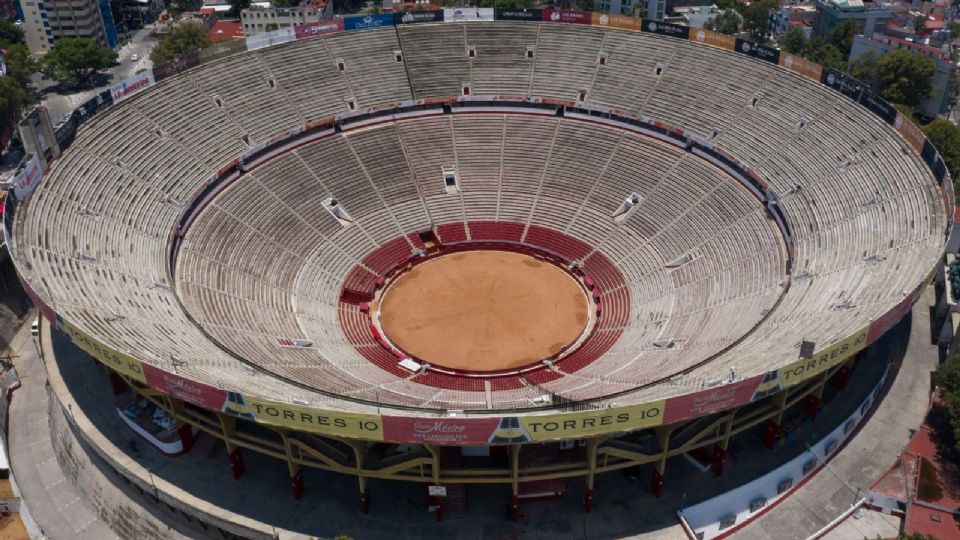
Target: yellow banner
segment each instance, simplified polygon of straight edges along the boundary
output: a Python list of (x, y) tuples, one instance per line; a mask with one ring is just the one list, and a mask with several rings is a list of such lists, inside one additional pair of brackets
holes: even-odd
[(308, 407), (265, 400), (248, 396), (243, 396), (248, 409), (258, 422), (309, 432), (361, 439), (383, 441), (383, 428), (380, 415), (372, 415), (321, 410)]
[(797, 55), (786, 53), (780, 55), (780, 64), (784, 67), (794, 72), (819, 82), (822, 74), (822, 67), (814, 62), (805, 59)]
[(663, 421), (664, 400), (640, 405), (611, 409), (573, 413), (537, 416), (520, 417), (520, 422), (532, 441), (581, 438), (600, 434), (634, 430), (661, 425)]
[(809, 359), (801, 359), (782, 368), (778, 371), (780, 380), (783, 388), (790, 387), (819, 374), (845, 361), (866, 347), (869, 325), (853, 335), (821, 351), (817, 352)]
[(114, 370), (139, 382), (146, 384), (145, 376), (140, 360), (106, 346), (88, 336), (77, 327), (60, 317), (57, 323), (58, 328), (70, 337), (73, 342), (80, 348)]
[(724, 49), (730, 51), (734, 50), (736, 42), (736, 37), (704, 29), (691, 30), (689, 37), (690, 41)]
[(624, 15), (614, 15), (606, 13), (598, 13), (594, 12), (592, 16), (591, 26), (607, 27), (631, 30), (640, 31), (642, 24), (642, 19)]

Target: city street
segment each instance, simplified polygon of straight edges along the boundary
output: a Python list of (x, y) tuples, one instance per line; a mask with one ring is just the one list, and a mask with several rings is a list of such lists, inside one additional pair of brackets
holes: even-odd
[[(108, 77), (105, 83), (94, 89), (82, 91), (70, 94), (60, 94), (50, 88), (57, 86), (54, 81), (44, 80), (39, 73), (33, 76), (33, 82), (42, 95), (42, 104), (48, 109), (51, 121), (55, 124), (64, 118), (74, 109), (90, 97), (108, 88), (133, 75), (138, 71), (150, 68), (152, 64), (149, 58), (149, 53), (158, 41), (152, 35), (154, 28), (150, 26), (133, 32), (131, 40), (118, 51), (118, 63), (106, 72)], [(139, 59), (135, 62), (130, 59), (135, 54), (139, 55)]]

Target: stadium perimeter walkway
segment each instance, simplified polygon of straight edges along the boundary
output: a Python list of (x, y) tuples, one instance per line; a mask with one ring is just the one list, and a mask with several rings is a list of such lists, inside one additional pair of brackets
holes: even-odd
[(118, 537), (98, 516), (93, 507), (64, 475), (57, 461), (51, 438), (51, 432), (48, 420), (48, 398), (45, 369), (30, 331), (31, 315), (11, 341), (9, 349), (22, 386), (13, 392), (10, 406), (8, 440), (10, 461), (23, 497), (30, 509), (32, 515), (47, 537), (53, 539), (104, 540)]
[[(668, 483), (662, 500), (650, 496), (646, 477), (636, 483), (617, 473), (599, 476), (595, 512), (589, 516), (582, 512), (583, 481), (577, 479), (566, 481), (567, 493), (560, 501), (522, 505), (522, 523), (512, 524), (504, 511), (510, 488), (503, 486), (468, 486), (468, 516), (436, 523), (424, 507), (423, 485), (371, 480), (372, 503), (370, 515), (361, 517), (357, 508), (355, 478), (308, 469), (303, 471), (307, 491), (302, 501), (291, 501), (284, 463), (246, 451), (247, 473), (240, 481), (231, 480), (222, 442), (201, 436), (191, 453), (171, 460), (143, 444), (132, 452), (128, 443), (136, 437), (118, 420), (110, 396), (110, 387), (102, 368), (73, 346), (66, 337), (55, 333), (47, 343), (56, 354), (46, 360), (57, 364), (50, 382), (65, 403), (72, 403), (77, 423), (124, 468), (137, 469), (145, 479), (149, 470), (157, 486), (184, 501), (191, 500), (206, 511), (238, 521), (271, 537), (273, 531), (263, 523), (275, 523), (282, 539), (311, 535), (330, 536), (345, 532), (359, 538), (394, 540), (401, 538), (632, 538), (685, 539), (674, 514), (684, 499), (687, 505), (734, 487), (792, 457), (803, 448), (801, 437), (773, 452), (761, 449), (759, 432), (742, 436), (731, 449), (731, 459), (722, 478), (699, 472), (682, 458), (672, 458), (668, 464)], [(849, 389), (827, 403), (815, 422), (803, 424), (797, 435), (816, 438), (846, 416), (874, 383), (888, 357), (900, 357), (911, 325), (922, 329), (927, 320), (925, 300), (914, 310), (915, 318), (905, 320), (884, 339), (875, 362), (866, 362), (857, 368)], [(906, 393), (899, 391), (905, 380), (925, 380), (924, 358), (906, 363), (904, 370), (896, 374), (891, 403), (917, 390), (924, 403), (925, 387), (910, 385)], [(819, 528), (819, 522), (807, 520), (777, 530), (776, 538), (802, 538)], [(886, 431), (890, 407), (884, 407), (868, 421), (873, 432)], [(827, 522), (839, 513), (829, 508), (813, 511)], [(866, 443), (862, 435), (849, 449), (855, 451)], [(856, 494), (850, 491), (847, 502), (840, 497), (839, 505), (848, 504)], [(750, 526), (742, 534), (747, 537), (756, 534)], [(882, 469), (890, 462), (885, 459), (877, 467)], [(923, 351), (909, 355), (914, 360)]]
[[(893, 383), (872, 416), (841, 452), (814, 478), (786, 500), (738, 532), (737, 538), (753, 540), (780, 540), (786, 538), (805, 538), (819, 530), (850, 507), (852, 503), (862, 497), (864, 489), (874, 482), (892, 465), (912, 434), (921, 424), (927, 409), (930, 386), (930, 372), (935, 369), (938, 361), (937, 347), (931, 343), (929, 306), (934, 303), (933, 289), (928, 286), (912, 310), (912, 323), (909, 334), (890, 342), (894, 347), (904, 347), (903, 363)], [(824, 537), (830, 539), (851, 538), (843, 529), (837, 529)], [(899, 325), (891, 331), (900, 332), (903, 325)]]

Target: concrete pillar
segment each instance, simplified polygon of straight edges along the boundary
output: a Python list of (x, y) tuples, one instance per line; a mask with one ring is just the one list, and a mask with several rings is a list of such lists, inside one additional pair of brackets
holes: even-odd
[(584, 508), (586, 513), (592, 513), (593, 505), (594, 479), (595, 480), (597, 456), (597, 450), (601, 441), (601, 437), (594, 437), (587, 440), (587, 449), (588, 471)]
[(780, 429), (780, 425), (772, 419), (769, 419), (764, 422), (762, 436), (763, 446), (770, 450), (774, 449), (777, 441)]
[(720, 444), (716, 444), (714, 448), (713, 458), (711, 464), (711, 468), (715, 477), (722, 476), (727, 455), (727, 450)]
[(127, 388), (126, 382), (123, 379), (117, 372), (108, 369), (108, 375), (112, 391), (115, 396), (123, 393)]
[(369, 507), (370, 501), (368, 492), (367, 487), (367, 479), (362, 476), (359, 477), (360, 499), (360, 510), (363, 515), (367, 515), (369, 511)]
[(510, 445), (511, 473), (511, 485), (512, 489), (511, 506), (511, 516), (513, 522), (517, 522), (519, 510), (519, 457), (522, 445)]
[(661, 496), (665, 470), (665, 465), (669, 448), (670, 437), (672, 433), (673, 428), (668, 426), (662, 426), (656, 429), (656, 436), (662, 452), (659, 460), (655, 465), (655, 469), (652, 476), (651, 483), (651, 490), (658, 499)]
[(236, 428), (236, 418), (232, 416), (222, 413), (216, 413), (221, 424), (221, 428), (226, 447), (229, 462), (233, 478), (238, 479), (242, 477), (245, 472), (245, 465), (240, 447), (231, 442)]

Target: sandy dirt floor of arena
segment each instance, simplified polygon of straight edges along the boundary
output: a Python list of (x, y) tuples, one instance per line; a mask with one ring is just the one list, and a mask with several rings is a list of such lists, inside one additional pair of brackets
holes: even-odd
[(589, 303), (585, 292), (570, 274), (550, 263), (525, 254), (501, 251), (475, 251), (446, 255), (421, 264), (401, 275), (389, 285), (380, 301), (379, 312), (381, 327), (390, 341), (410, 355), (431, 364), (460, 370), (491, 371), (520, 367), (549, 357), (575, 341), (585, 329), (589, 320)]

